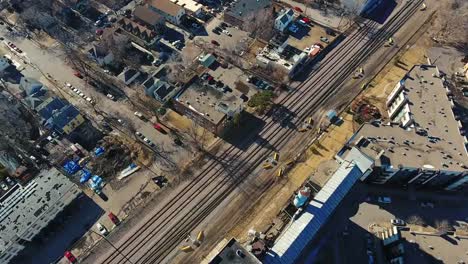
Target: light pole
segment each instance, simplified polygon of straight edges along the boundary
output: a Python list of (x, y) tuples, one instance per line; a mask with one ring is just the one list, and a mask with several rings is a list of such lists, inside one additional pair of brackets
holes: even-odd
[(126, 255), (121, 252), (119, 248), (118, 248), (104, 236), (99, 233), (95, 232), (94, 230), (90, 229), (91, 232), (97, 235), (103, 239), (114, 248), (114, 250), (118, 252), (121, 256), (123, 256), (126, 261), (131, 264), (134, 264)]

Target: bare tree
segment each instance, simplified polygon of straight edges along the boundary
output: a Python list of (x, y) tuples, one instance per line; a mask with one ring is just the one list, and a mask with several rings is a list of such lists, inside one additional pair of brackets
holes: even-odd
[(199, 126), (192, 121), (192, 125), (185, 131), (187, 136), (190, 143), (196, 150), (197, 151), (201, 152), (205, 152), (206, 150), (206, 146), (208, 138), (208, 133), (206, 129)]
[(468, 2), (461, 0), (449, 0), (441, 2), (436, 18), (433, 23), (432, 38), (438, 42), (452, 46), (466, 53), (468, 50), (468, 35), (465, 33), (468, 32)]
[(406, 222), (410, 224), (423, 226), (425, 225), (425, 221), (419, 216), (417, 215), (413, 215), (409, 217)]
[(251, 33), (252, 38), (260, 38), (267, 41), (271, 39), (275, 33), (274, 28), (274, 12), (273, 8), (267, 8), (261, 10), (257, 12), (254, 12), (245, 17), (245, 21), (243, 25), (243, 29)]

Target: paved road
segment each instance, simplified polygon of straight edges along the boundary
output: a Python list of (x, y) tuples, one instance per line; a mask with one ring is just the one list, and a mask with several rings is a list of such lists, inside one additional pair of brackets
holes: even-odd
[[(173, 144), (173, 139), (168, 135), (162, 135), (153, 128), (151, 122), (146, 122), (135, 117), (134, 112), (138, 110), (133, 108), (128, 102), (116, 101), (112, 101), (103, 94), (96, 91), (95, 88), (86, 83), (85, 81), (74, 76), (74, 70), (64, 62), (64, 58), (63, 54), (59, 48), (52, 48), (47, 51), (41, 49), (35, 42), (22, 37), (17, 37), (11, 38), (4, 26), (0, 26), (0, 33), (5, 39), (5, 41), (11, 41), (17, 46), (23, 50), (26, 55), (26, 60), (37, 66), (42, 72), (37, 71), (34, 77), (39, 77), (43, 74), (45, 75), (49, 74), (55, 80), (58, 87), (52, 85), (48, 85), (50, 89), (63, 96), (71, 103), (77, 107), (90, 118), (95, 119), (96, 113), (92, 105), (87, 102), (69, 89), (64, 87), (64, 83), (69, 83), (80, 90), (87, 96), (92, 98), (96, 103), (95, 108), (112, 118), (125, 120), (131, 124), (119, 125), (116, 121), (112, 123), (127, 135), (131, 135), (130, 125), (137, 131), (143, 131), (156, 145), (161, 146), (167, 151), (169, 158), (176, 163), (179, 162), (179, 154), (185, 150)], [(30, 65), (27, 70), (31, 70)], [(187, 153), (182, 156), (186, 157)], [(164, 166), (162, 163), (158, 165)]]
[[(206, 165), (201, 173), (192, 180), (181, 185), (170, 195), (160, 202), (153, 212), (142, 219), (140, 223), (127, 232), (110, 238), (133, 263), (165, 263), (176, 258), (176, 249), (189, 233), (197, 232), (199, 224), (205, 224), (216, 219), (224, 213), (234, 219), (240, 215), (243, 210), (227, 210), (228, 206), (241, 194), (259, 194), (263, 187), (269, 187), (255, 180), (260, 176), (259, 164), (275, 150), (282, 153), (288, 149), (287, 145), (296, 139), (305, 138), (291, 129), (274, 122), (268, 117), (262, 117), (266, 123), (257, 136), (245, 140), (242, 146), (229, 148), (227, 154), (216, 157)], [(369, 36), (364, 29), (351, 34), (334, 50), (329, 54), (318, 69), (304, 82), (296, 87), (296, 91), (289, 97), (285, 96), (278, 98), (288, 109), (296, 115), (292, 120), (297, 126), (308, 116), (316, 112), (331, 98), (338, 92), (342, 84), (362, 62), (355, 60), (372, 47)], [(125, 263), (122, 257), (111, 250), (104, 253), (97, 249), (96, 254), (84, 260), (84, 263)], [(243, 185), (241, 190), (235, 188), (250, 174), (255, 179), (249, 179), (250, 185)], [(221, 226), (214, 226), (215, 232), (214, 237), (221, 235), (223, 230)], [(331, 101), (348, 101), (335, 98)], [(382, 37), (383, 43), (389, 35)], [(385, 32), (392, 31), (392, 28), (387, 28)], [(374, 48), (381, 48), (381, 43)], [(379, 57), (380, 64), (383, 57)]]

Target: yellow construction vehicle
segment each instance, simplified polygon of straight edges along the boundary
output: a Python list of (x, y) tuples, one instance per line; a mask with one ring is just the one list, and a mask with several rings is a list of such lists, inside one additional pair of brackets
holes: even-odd
[(271, 169), (272, 167), (273, 166), (269, 163), (265, 163), (262, 165), (263, 169)]
[(193, 251), (193, 248), (192, 247), (188, 245), (189, 246), (184, 246), (179, 249), (184, 252), (189, 252)]

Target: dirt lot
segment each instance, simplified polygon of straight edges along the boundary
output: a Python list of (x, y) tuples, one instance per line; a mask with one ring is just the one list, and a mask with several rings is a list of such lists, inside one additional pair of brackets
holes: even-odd
[[(343, 117), (343, 123), (339, 126), (334, 126), (330, 127), (329, 132), (319, 139), (308, 149), (305, 161), (299, 164), (282, 180), (276, 185), (271, 188), (250, 211), (245, 214), (249, 216), (245, 219), (229, 232), (227, 237), (231, 236), (237, 238), (241, 241), (247, 240), (247, 231), (252, 228), (261, 231), (271, 224), (281, 209), (285, 206), (292, 195), (303, 183), (307, 179), (311, 177), (314, 182), (321, 186), (327, 182), (329, 174), (319, 172), (327, 167), (326, 166), (318, 167), (323, 162), (331, 160), (336, 153), (353, 133), (353, 129), (352, 116), (348, 114)], [(284, 156), (289, 155), (286, 152)]]

